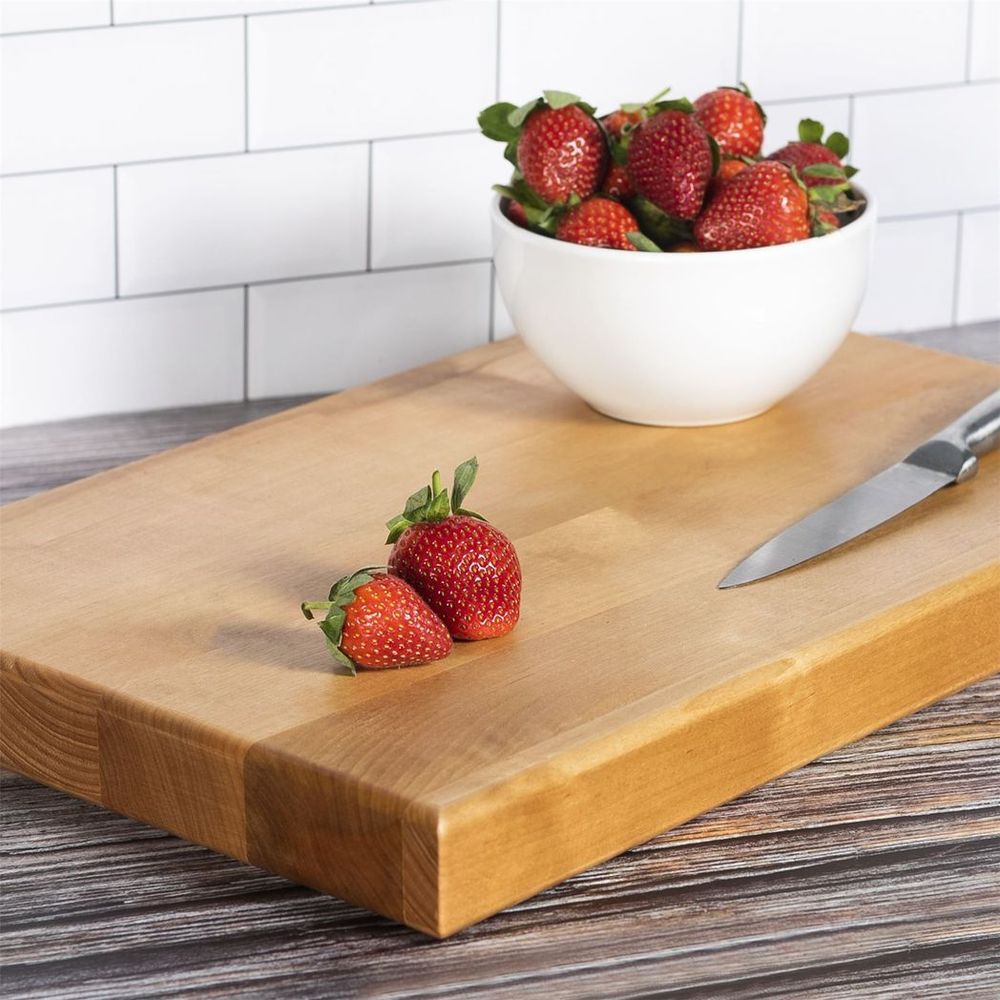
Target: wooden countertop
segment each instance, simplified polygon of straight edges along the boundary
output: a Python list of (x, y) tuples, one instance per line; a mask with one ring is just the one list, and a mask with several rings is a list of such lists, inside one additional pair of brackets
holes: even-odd
[[(725, 805), (443, 943), (8, 773), (3, 780), (3, 976), (6, 996), (357, 996), (542, 996), (825, 997), (932, 996), (993, 997), (1000, 991), (1000, 681), (995, 677)], [(289, 400), (76, 421), (9, 430), (3, 434), (3, 498), (15, 499), (290, 405)], [(1000, 361), (1000, 332), (994, 324), (904, 338), (958, 352)]]

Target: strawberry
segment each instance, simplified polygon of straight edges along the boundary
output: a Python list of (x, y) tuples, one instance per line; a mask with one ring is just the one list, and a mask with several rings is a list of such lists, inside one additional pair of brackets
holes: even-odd
[(503, 635), (512, 630), (519, 619), (521, 572), (515, 548), (504, 533), (461, 505), (474, 481), (478, 468), (476, 457), (457, 467), (450, 499), (436, 470), (429, 485), (410, 496), (402, 513), (388, 522), (387, 544), (393, 544), (388, 567), (413, 586), (444, 623), (453, 638), (476, 640)]
[(534, 110), (526, 121), (518, 145), (518, 165), (527, 184), (547, 202), (566, 202), (572, 193), (584, 199), (597, 190), (607, 168), (608, 154), (603, 134), (593, 117), (575, 104), (557, 109), (545, 107)]
[(629, 234), (639, 232), (639, 224), (635, 217), (627, 208), (616, 201), (604, 197), (594, 196), (569, 209), (560, 220), (556, 229), (556, 239), (583, 245), (634, 251), (636, 247), (629, 241)]
[(718, 171), (710, 183), (709, 192), (712, 197), (724, 187), (727, 182), (747, 168), (750, 164), (745, 159), (724, 157), (720, 163)]
[(529, 224), (524, 207), (517, 200), (509, 199), (506, 205), (506, 209), (505, 213), (508, 219), (516, 225), (523, 228), (528, 228)]
[(856, 173), (855, 169), (844, 166), (842, 161), (849, 149), (849, 141), (842, 133), (834, 132), (823, 142), (823, 124), (809, 119), (803, 119), (799, 124), (799, 140), (790, 142), (766, 158), (780, 161), (795, 168), (803, 181), (809, 187), (823, 187), (839, 181), (845, 181)]
[(772, 161), (762, 161), (748, 168), (729, 181), (711, 201), (696, 221), (694, 231), (698, 245), (704, 250), (732, 250), (781, 244), (808, 238), (811, 233), (809, 199), (805, 189), (787, 165)]
[(714, 137), (723, 155), (757, 157), (760, 152), (766, 118), (762, 108), (753, 100), (748, 88), (744, 84), (739, 88), (722, 87), (702, 95), (694, 103), (694, 116), (708, 133)]
[(482, 132), (489, 137), (507, 143), (505, 155), (514, 163), (527, 186), (545, 203), (563, 204), (574, 194), (584, 199), (597, 190), (607, 169), (609, 154), (604, 132), (594, 117), (594, 109), (574, 95), (555, 91), (545, 91), (543, 97), (516, 108), (506, 103), (495, 104), (480, 113), (479, 122)]
[[(713, 147), (708, 135), (690, 113), (677, 107), (660, 110), (642, 123), (631, 134), (627, 154), (629, 174), (637, 191), (669, 216), (683, 220), (693, 219), (701, 209), (708, 183), (713, 171)], [(666, 102), (678, 106), (687, 102)]]
[(611, 163), (600, 189), (602, 193), (621, 200), (625, 200), (634, 196), (635, 190), (625, 166), (627, 138), (629, 134), (645, 116), (643, 110), (620, 108), (604, 116), (600, 120), (609, 138), (612, 154)]
[(603, 116), (600, 120), (605, 129), (612, 138), (619, 139), (629, 130), (635, 127), (643, 120), (644, 116), (643, 110), (630, 106), (629, 109), (619, 108)]
[(612, 163), (608, 170), (600, 189), (602, 193), (622, 201), (635, 196), (635, 191), (625, 166), (617, 163)]
[(354, 675), (358, 666), (376, 669), (422, 664), (444, 658), (451, 650), (452, 640), (445, 626), (413, 588), (400, 578), (366, 569), (344, 577), (334, 584), (326, 601), (302, 603), (302, 611), (307, 619), (314, 619), (313, 611), (327, 611), (319, 625), (325, 636), (327, 649), (343, 670)]

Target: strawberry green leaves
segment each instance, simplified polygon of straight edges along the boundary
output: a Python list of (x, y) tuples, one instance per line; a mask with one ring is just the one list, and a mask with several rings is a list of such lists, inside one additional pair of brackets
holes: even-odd
[[(661, 250), (676, 243), (691, 241), (693, 236), (691, 223), (671, 216), (664, 212), (645, 197), (637, 196), (629, 202), (631, 210), (640, 223), (643, 233)], [(643, 250), (649, 248), (637, 245), (637, 249)], [(636, 245), (630, 234), (629, 240)]]
[(840, 132), (833, 132), (823, 141), (824, 128), (823, 123), (810, 119), (804, 119), (799, 122), (798, 131), (799, 141), (824, 145), (841, 160), (848, 154), (850, 145), (847, 136)]
[(502, 196), (520, 204), (524, 211), (525, 217), (532, 227), (550, 235), (554, 233), (559, 218), (565, 206), (553, 204), (549, 205), (532, 190), (516, 172), (509, 185), (493, 185), (493, 190)]
[(798, 130), (799, 141), (814, 143), (821, 143), (824, 129), (822, 123), (809, 119), (803, 119), (799, 121)]
[(640, 251), (662, 253), (661, 248), (642, 232), (630, 232), (625, 236), (635, 248)]
[(303, 602), (300, 609), (307, 620), (315, 620), (315, 611), (326, 611), (325, 616), (317, 622), (324, 635), (326, 647), (337, 665), (337, 672), (355, 676), (357, 671), (356, 665), (343, 651), (340, 647), (344, 625), (346, 620), (346, 608), (354, 602), (357, 588), (372, 581), (371, 571), (382, 567), (368, 567), (343, 577), (332, 586), (327, 600), (318, 602)]
[(430, 523), (442, 521), (452, 514), (468, 516), (486, 521), (481, 515), (466, 509), (462, 505), (475, 480), (478, 469), (478, 461), (476, 456), (457, 466), (450, 498), (447, 490), (443, 487), (440, 472), (435, 469), (430, 484), (417, 491), (408, 498), (403, 513), (392, 518), (386, 524), (388, 535), (385, 544), (393, 544), (410, 526), (420, 523)]
[(478, 458), (474, 456), (458, 466), (455, 470), (451, 496), (451, 511), (455, 514), (462, 514), (482, 519), (481, 515), (464, 509), (462, 505), (474, 482), (478, 471)]
[(497, 141), (506, 142), (516, 138), (518, 133), (518, 126), (511, 124), (510, 117), (517, 110), (514, 105), (507, 102), (501, 102), (490, 106), (481, 111), (477, 119), (482, 134), (489, 138)]

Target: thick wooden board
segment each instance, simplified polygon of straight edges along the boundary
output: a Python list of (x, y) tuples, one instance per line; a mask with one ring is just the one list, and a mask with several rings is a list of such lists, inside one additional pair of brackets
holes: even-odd
[[(944, 493), (841, 554), (743, 590), (719, 592), (714, 585), (737, 558), (785, 524), (895, 459), (997, 385), (996, 368), (880, 341), (853, 337), (818, 378), (769, 414), (744, 424), (691, 431), (632, 427), (597, 416), (557, 385), (515, 341), (491, 346), (383, 383), (327, 399), (7, 508), (2, 514), (4, 762), (30, 776), (377, 910), (433, 934), (445, 935), (1000, 667), (998, 513), (999, 463), (987, 458), (976, 482)], [(461, 646), (441, 665), (348, 678), (331, 675), (315, 629), (299, 618), (298, 600), (321, 593), (339, 573), (380, 558), (381, 523), (436, 462), (445, 468), (475, 452), (484, 466), (476, 504), (516, 539), (526, 575), (522, 624), (509, 638)]]

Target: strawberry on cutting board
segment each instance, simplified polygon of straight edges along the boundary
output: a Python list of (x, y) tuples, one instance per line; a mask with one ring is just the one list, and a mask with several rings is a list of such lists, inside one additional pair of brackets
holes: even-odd
[(389, 520), (387, 544), (394, 544), (389, 559), (389, 569), (411, 585), (444, 623), (453, 638), (473, 640), (502, 636), (513, 629), (519, 618), (522, 573), (514, 546), (504, 533), (462, 505), (479, 469), (477, 459), (471, 458), (456, 469), (451, 496), (442, 488), (440, 474), (435, 470), (430, 484), (409, 497), (403, 513)]
[(354, 675), (357, 666), (378, 669), (415, 665), (443, 659), (451, 651), (452, 641), (446, 627), (411, 586), (398, 577), (365, 569), (344, 577), (334, 584), (326, 601), (304, 602), (301, 607), (306, 619), (314, 620), (314, 612), (325, 611), (325, 616), (318, 623), (325, 637), (328, 650), (342, 670)]
[(573, 195), (583, 200), (598, 189), (607, 170), (609, 155), (605, 134), (594, 117), (594, 108), (575, 95), (557, 91), (545, 91), (543, 96), (517, 108), (502, 101), (483, 110), (478, 119), (481, 130), (486, 136), (506, 144), (505, 154), (517, 169), (518, 175), (536, 196), (547, 204), (563, 204)]

